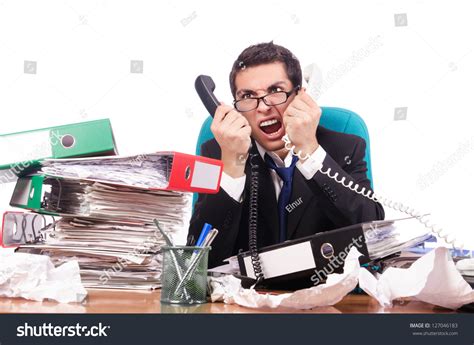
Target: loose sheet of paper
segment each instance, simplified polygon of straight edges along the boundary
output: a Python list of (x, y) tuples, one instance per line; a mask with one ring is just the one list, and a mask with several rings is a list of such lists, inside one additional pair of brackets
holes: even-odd
[(457, 270), (448, 250), (443, 247), (439, 247), (426, 254), (414, 262), (411, 267), (406, 269), (396, 268), (388, 268), (378, 279), (365, 270), (360, 270), (359, 281), (360, 287), (368, 294), (376, 299), (383, 306), (390, 306), (393, 300), (404, 297), (413, 297), (425, 302), (451, 309), (456, 309), (466, 304), (474, 302), (474, 291)]

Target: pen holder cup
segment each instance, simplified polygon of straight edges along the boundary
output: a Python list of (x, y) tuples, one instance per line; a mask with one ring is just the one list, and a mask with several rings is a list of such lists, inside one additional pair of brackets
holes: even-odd
[(207, 302), (207, 278), (208, 254), (211, 247), (175, 246), (162, 246), (163, 260), (162, 284), (161, 297), (161, 302), (173, 304), (198, 304)]

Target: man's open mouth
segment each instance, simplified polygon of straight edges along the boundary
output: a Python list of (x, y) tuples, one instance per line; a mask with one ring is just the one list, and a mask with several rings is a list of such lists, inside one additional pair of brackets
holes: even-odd
[(268, 137), (272, 138), (279, 137), (283, 129), (282, 122), (278, 119), (274, 118), (261, 122), (259, 126), (260, 130), (265, 133)]

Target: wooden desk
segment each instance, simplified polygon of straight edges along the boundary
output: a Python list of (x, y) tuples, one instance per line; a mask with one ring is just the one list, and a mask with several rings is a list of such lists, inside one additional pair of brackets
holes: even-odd
[(418, 301), (408, 300), (398, 301), (390, 308), (383, 308), (372, 298), (366, 295), (348, 295), (339, 303), (331, 307), (316, 308), (311, 310), (297, 310), (284, 308), (274, 309), (251, 309), (233, 305), (227, 305), (223, 303), (208, 303), (200, 305), (189, 306), (161, 305), (160, 300), (160, 290), (151, 292), (118, 291), (114, 290), (90, 290), (86, 301), (81, 304), (76, 303), (64, 304), (49, 301), (43, 302), (38, 302), (17, 298), (0, 298), (0, 313), (456, 313), (453, 311)]

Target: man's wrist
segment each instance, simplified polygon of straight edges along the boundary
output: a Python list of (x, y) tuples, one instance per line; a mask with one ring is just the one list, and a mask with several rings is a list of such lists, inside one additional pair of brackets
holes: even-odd
[(326, 152), (323, 147), (319, 145), (317, 149), (303, 162), (300, 159), (296, 165), (299, 170), (306, 179), (309, 180), (313, 178), (316, 173), (320, 170), (326, 157)]
[(224, 167), (223, 171), (228, 175), (233, 178), (237, 178), (241, 177), (245, 175), (245, 165), (248, 153), (238, 154), (240, 153), (222, 153), (222, 160)]
[(303, 146), (300, 150), (302, 154), (302, 159), (299, 160), (302, 162), (306, 161), (305, 156), (308, 157), (312, 155), (318, 148), (319, 147), (319, 143), (316, 141), (315, 141)]

